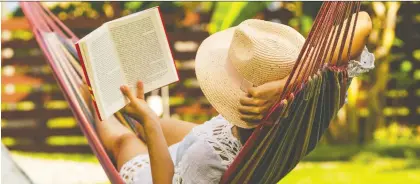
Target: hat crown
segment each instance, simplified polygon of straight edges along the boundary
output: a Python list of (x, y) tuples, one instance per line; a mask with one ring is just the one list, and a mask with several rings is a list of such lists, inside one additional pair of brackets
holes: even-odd
[(242, 77), (256, 86), (258, 86), (267, 82), (282, 79), (288, 75), (291, 71), (299, 54), (304, 42), (304, 38), (299, 32), (288, 26), (281, 24), (261, 20), (251, 19), (243, 22), (236, 27), (229, 50), (227, 58)]

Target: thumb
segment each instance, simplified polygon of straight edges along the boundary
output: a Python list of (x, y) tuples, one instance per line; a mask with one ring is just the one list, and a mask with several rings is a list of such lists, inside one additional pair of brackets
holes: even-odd
[(124, 85), (120, 87), (121, 90), (124, 95), (129, 98), (130, 101), (135, 101), (135, 97), (136, 98), (133, 94), (128, 87), (129, 86)]

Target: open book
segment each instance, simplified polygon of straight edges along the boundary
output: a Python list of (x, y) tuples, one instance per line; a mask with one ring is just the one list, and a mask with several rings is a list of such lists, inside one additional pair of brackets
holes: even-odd
[(179, 80), (159, 11), (159, 8), (155, 7), (117, 19), (111, 21), (104, 24), (77, 42), (76, 47), (84, 72), (85, 77), (90, 89), (98, 116), (102, 120), (106, 119), (125, 106), (129, 101), (120, 90), (120, 85), (127, 84), (135, 94), (137, 80), (141, 80), (144, 84), (144, 92), (146, 93)]

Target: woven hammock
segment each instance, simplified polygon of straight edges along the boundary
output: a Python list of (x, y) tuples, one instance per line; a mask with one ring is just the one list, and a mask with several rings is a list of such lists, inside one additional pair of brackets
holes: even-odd
[[(222, 178), (220, 183), (276, 183), (294, 168), (299, 161), (313, 149), (328, 126), (330, 121), (343, 104), (348, 81), (346, 66), (331, 62), (333, 53), (328, 51), (339, 49), (339, 59), (343, 52), (347, 52), (347, 59), (350, 59), (350, 50), (357, 18), (349, 18), (360, 10), (360, 2), (324, 2), (314, 22), (313, 26), (281, 95), (280, 99), (271, 109), (263, 122), (256, 128)], [(74, 45), (79, 39), (52, 13), (38, 2), (20, 2), (21, 7), (31, 26), (36, 39), (42, 50), (64, 95), (92, 149), (112, 183), (124, 183), (101, 143), (95, 131), (93, 124), (94, 119), (77, 87), (83, 85), (83, 76)], [(349, 50), (344, 50), (344, 46), (347, 35), (351, 36)], [(127, 119), (116, 113), (120, 121), (128, 126)], [(344, 31), (344, 36), (340, 37), (337, 33)], [(351, 21), (352, 19), (354, 27), (350, 27)], [(52, 41), (56, 37), (59, 43)], [(348, 21), (344, 21), (347, 17)]]
[[(342, 58), (342, 53), (347, 51), (346, 60), (350, 60), (350, 50), (356, 25), (357, 16), (351, 20), (352, 15), (360, 11), (360, 2), (324, 2), (314, 22), (313, 26), (282, 92), (280, 99), (271, 109), (261, 124), (256, 128), (222, 178), (221, 183), (276, 183), (292, 170), (303, 157), (312, 151), (331, 121), (344, 102), (348, 80), (346, 66), (338, 62), (333, 65), (332, 61), (334, 52), (338, 49), (338, 58)], [(343, 49), (348, 35), (350, 35), (348, 51)], [(353, 19), (353, 27), (349, 27)], [(345, 33), (340, 37), (338, 33)]]

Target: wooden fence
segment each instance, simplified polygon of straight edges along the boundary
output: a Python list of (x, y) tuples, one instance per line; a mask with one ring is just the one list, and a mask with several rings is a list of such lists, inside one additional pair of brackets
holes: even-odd
[[(90, 153), (91, 151), (86, 140), (74, 119), (68, 105), (59, 89), (48, 65), (35, 40), (32, 38), (28, 40), (13, 39), (9, 40), (2, 40), (2, 49), (7, 52), (2, 54), (2, 141), (12, 150), (40, 152)], [(188, 30), (169, 29), (168, 37), (173, 54), (180, 77), (180, 82), (170, 85), (170, 107), (171, 114), (176, 114), (178, 118), (186, 119), (192, 121), (201, 122), (216, 114), (205, 99), (197, 84), (194, 71), (194, 61), (196, 50), (201, 42), (208, 36), (208, 32), (200, 31), (195, 32)], [(63, 22), (78, 36), (82, 37), (109, 19), (90, 19), (80, 18)], [(2, 22), (2, 30), (13, 34), (18, 31), (30, 34), (28, 23), (25, 18), (16, 18)], [(165, 26), (173, 28), (175, 18), (171, 15), (163, 14)], [(209, 16), (204, 14), (201, 19), (208, 22)]]

